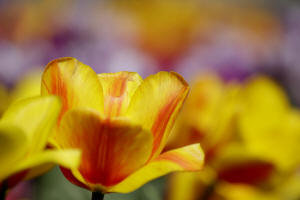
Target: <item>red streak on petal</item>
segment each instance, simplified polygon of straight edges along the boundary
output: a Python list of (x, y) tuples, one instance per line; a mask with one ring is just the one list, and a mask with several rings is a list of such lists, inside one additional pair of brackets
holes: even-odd
[(84, 154), (82, 163), (79, 170), (82, 175), (86, 181), (95, 184), (100, 183), (103, 185), (108, 186), (115, 185), (128, 176), (128, 174), (123, 174), (122, 171), (116, 171), (117, 169), (121, 169), (125, 166), (118, 165), (115, 161), (118, 160), (117, 156), (123, 154), (120, 152), (114, 152), (110, 150), (114, 149), (118, 142), (118, 138), (114, 138), (115, 134), (109, 134), (115, 131), (120, 131), (109, 125), (111, 123), (107, 119), (106, 125), (100, 124), (94, 131), (93, 145), (90, 142), (89, 150)]
[[(109, 90), (107, 95), (105, 99), (105, 107), (108, 117), (119, 116), (121, 112), (123, 100), (124, 100), (124, 96), (126, 95), (127, 82), (129, 77), (123, 75), (123, 76), (116, 78), (113, 83), (112, 86), (111, 90)], [(115, 114), (114, 112), (115, 110)]]
[(80, 187), (84, 188), (89, 189), (88, 186), (87, 186), (76, 179), (76, 178), (71, 171), (71, 170), (61, 167), (60, 168), (64, 176), (72, 183)]
[(52, 69), (51, 74), (51, 89), (50, 94), (56, 95), (61, 97), (62, 101), (62, 109), (58, 121), (59, 123), (64, 113), (68, 110), (70, 102), (68, 101), (72, 100), (68, 98), (68, 88), (66, 83), (65, 82), (59, 69), (59, 67), (57, 63), (55, 63), (55, 67), (51, 68)]
[(179, 165), (184, 169), (189, 170), (195, 170), (199, 168), (199, 166), (195, 163), (192, 161), (185, 158), (184, 155), (180, 155), (179, 153), (175, 152), (168, 152), (159, 156), (156, 160), (166, 160), (171, 161), (178, 164)]
[[(174, 124), (175, 119), (174, 117), (171, 123), (170, 120), (172, 116), (173, 115), (178, 103), (181, 101), (182, 97), (181, 95), (175, 95), (177, 96), (170, 97), (170, 101), (160, 110), (152, 127), (151, 131), (153, 134), (154, 139), (152, 153), (150, 157), (150, 159), (151, 159), (159, 148), (161, 144), (166, 128), (169, 123)], [(179, 92), (179, 94), (182, 94), (184, 92)]]

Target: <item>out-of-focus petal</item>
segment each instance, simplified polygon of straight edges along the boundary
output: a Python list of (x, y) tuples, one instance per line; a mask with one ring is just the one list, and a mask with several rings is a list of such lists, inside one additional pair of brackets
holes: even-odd
[(274, 173), (275, 167), (270, 160), (260, 158), (247, 149), (245, 146), (239, 143), (233, 143), (225, 148), (224, 148), (218, 153), (218, 157), (214, 160), (213, 165), (215, 169), (218, 174), (218, 179), (233, 183), (259, 184), (264, 182), (269, 179), (272, 174)]
[(187, 95), (189, 89), (188, 85), (182, 77), (178, 74), (174, 72), (160, 72), (156, 74), (147, 77), (136, 91), (132, 98), (126, 114), (130, 119), (137, 123), (142, 124), (144, 128), (151, 131), (153, 135), (154, 139), (153, 147), (152, 152), (152, 159), (154, 159), (162, 150), (165, 144), (175, 120), (182, 105)]
[(58, 164), (67, 168), (76, 168), (79, 166), (80, 160), (80, 156), (81, 154), (79, 150), (75, 150), (69, 149), (71, 150), (46, 150), (30, 156), (28, 158), (24, 159), (13, 167), (10, 171), (10, 175), (24, 170), (29, 170), (27, 175), (26, 176), (27, 179), (40, 175), (49, 169), (49, 165), (50, 166), (54, 164)]
[(238, 184), (231, 184), (223, 183), (219, 185), (217, 189), (216, 189), (218, 194), (222, 196), (224, 199), (233, 200), (260, 200), (278, 200), (282, 199), (281, 197), (274, 192), (268, 192), (261, 190), (256, 187), (248, 186), (250, 185)]
[(96, 112), (91, 110), (78, 110), (74, 109), (66, 113), (61, 122), (58, 136), (56, 139), (58, 145), (62, 148), (78, 148), (82, 150), (82, 160), (79, 169), (80, 174), (86, 182), (93, 184), (100, 184), (106, 186), (114, 185), (121, 181), (133, 172), (145, 164), (149, 157), (151, 152), (152, 142), (152, 136), (150, 132), (143, 130), (141, 126), (137, 126), (131, 125), (126, 119), (117, 119), (111, 120), (101, 119), (100, 115)]
[(170, 200), (183, 200), (181, 199), (188, 200), (193, 200), (197, 199), (197, 190), (201, 190), (201, 188), (197, 188), (199, 180), (198, 176), (196, 172), (184, 172), (180, 173), (174, 173), (169, 180), (169, 185), (167, 199)]
[(125, 193), (133, 191), (147, 182), (159, 177), (167, 174), (171, 172), (180, 171), (196, 171), (201, 169), (203, 165), (204, 159), (204, 154), (199, 144), (192, 145), (170, 151), (162, 154), (158, 157), (131, 175), (123, 181), (117, 185), (111, 188), (109, 188), (109, 192), (114, 192)]
[(30, 144), (28, 151), (28, 153), (36, 152), (42, 150), (46, 145), (49, 137), (57, 120), (61, 108), (61, 104), (59, 98), (52, 96), (45, 97), (39, 97), (26, 99), (16, 102), (10, 106), (3, 116), (2, 121), (13, 124), (21, 128), (28, 136)]
[(9, 175), (9, 169), (20, 159), (24, 157), (27, 151), (28, 143), (28, 139), (26, 134), (18, 128), (14, 126), (1, 122), (0, 127), (0, 178), (0, 182)]
[(104, 103), (104, 114), (109, 117), (120, 116), (126, 111), (129, 104), (131, 98), (135, 91), (141, 83), (142, 79), (137, 73), (131, 72), (119, 72), (117, 73), (103, 73), (98, 75), (101, 84), (103, 89)]
[(27, 98), (38, 96), (40, 96), (41, 90), (41, 79), (42, 71), (36, 70), (38, 71), (33, 71), (29, 73), (23, 78), (18, 82), (16, 86), (12, 92), (11, 97), (12, 102)]
[(282, 88), (271, 80), (265, 77), (259, 77), (251, 80), (245, 87), (242, 94), (243, 105), (239, 120), (239, 129), (240, 137), (243, 139), (246, 149), (258, 158), (271, 162), (282, 170), (290, 170), (299, 166), (300, 161), (297, 155), (297, 150), (300, 144), (300, 113), (297, 109), (292, 109)]
[(286, 95), (283, 89), (268, 77), (256, 77), (249, 80), (245, 87), (243, 89), (243, 100), (245, 100), (245, 104), (249, 110), (257, 113), (263, 117), (267, 116), (274, 118), (280, 116), (284, 112), (286, 112), (290, 105)]
[(69, 109), (78, 107), (91, 108), (95, 109), (102, 113), (103, 109), (103, 95), (102, 88), (99, 82), (97, 74), (88, 66), (80, 62), (74, 58), (61, 58), (53, 61), (48, 64), (46, 68), (42, 77), (42, 84), (41, 89), (42, 95), (47, 95), (51, 94), (56, 95), (61, 97), (63, 106), (60, 119), (65, 112)]

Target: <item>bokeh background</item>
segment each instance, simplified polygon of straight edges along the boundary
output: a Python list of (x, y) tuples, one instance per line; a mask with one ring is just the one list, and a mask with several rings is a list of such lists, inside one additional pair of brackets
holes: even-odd
[[(47, 63), (58, 57), (74, 57), (93, 68), (97, 72), (136, 71), (144, 77), (162, 70), (175, 71), (181, 74), (186, 80), (190, 81), (194, 79), (195, 75), (203, 75), (209, 72), (218, 75), (225, 83), (232, 82), (242, 83), (250, 77), (257, 75), (265, 75), (269, 77), (283, 88), (293, 106), (300, 107), (300, 2), (296, 0), (210, 0), (134, 0), (70, 1), (46, 0), (18, 1), (0, 0), (0, 95), (1, 101), (0, 110), (2, 111), (15, 99), (35, 94), (39, 89), (39, 76)], [(54, 168), (49, 173), (32, 181), (20, 184), (10, 192), (9, 199), (35, 199), (39, 200), (62, 199), (89, 199), (91, 194), (73, 185), (64, 179), (58, 168)], [(107, 195), (104, 199), (132, 199), (155, 200), (166, 199), (168, 191), (167, 177), (163, 177), (145, 185), (134, 193), (123, 195), (113, 194)]]

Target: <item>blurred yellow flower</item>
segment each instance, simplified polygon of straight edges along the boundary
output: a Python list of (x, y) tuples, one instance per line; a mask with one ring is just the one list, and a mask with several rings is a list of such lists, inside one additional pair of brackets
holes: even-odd
[(273, 192), (266, 192), (264, 191), (249, 185), (237, 184), (228, 184), (224, 183), (217, 189), (220, 196), (222, 196), (222, 199), (227, 200), (275, 200), (281, 200), (280, 196)]
[(78, 166), (79, 162), (80, 154), (79, 150), (46, 150), (47, 141), (52, 132), (61, 108), (61, 104), (58, 98), (50, 96), (48, 97), (39, 97), (27, 99), (13, 103), (5, 112), (0, 121), (0, 186), (5, 187), (11, 187), (22, 180), (31, 178), (41, 174), (50, 168), (53, 164), (57, 163), (68, 168), (73, 168)]
[(6, 88), (4, 85), (0, 85), (0, 116), (2, 115), (4, 111), (8, 108), (9, 105), (16, 101), (27, 98), (31, 97), (40, 96), (41, 87), (40, 86), (42, 72), (38, 70), (34, 71), (31, 71), (28, 73), (18, 81), (14, 87), (10, 89)]
[(217, 196), (220, 196), (222, 200), (241, 200), (239, 199), (248, 200), (283, 200), (281, 199), (294, 200), (299, 199), (300, 195), (299, 186), (300, 188), (300, 175), (293, 173), (286, 176), (284, 181), (270, 188), (260, 188), (249, 185), (241, 184), (236, 184), (222, 183), (217, 186), (216, 189)]
[[(123, 29), (129, 29), (128, 38), (135, 40), (133, 43), (138, 45), (141, 49), (145, 51), (155, 58), (163, 67), (170, 67), (169, 65), (185, 51), (195, 38), (195, 33), (198, 21), (194, 19), (199, 19), (199, 12), (194, 1), (178, 1), (168, 0), (160, 1), (154, 0), (150, 1), (141, 0), (143, 1), (128, 1), (124, 2), (120, 1), (116, 1), (118, 10), (114, 12), (127, 14), (128, 20), (132, 21), (131, 26), (124, 26)], [(136, 37), (132, 37), (133, 34)]]
[(42, 71), (40, 70), (34, 70), (29, 72), (18, 81), (15, 86), (10, 93), (10, 101), (12, 102), (27, 98), (31, 97), (40, 96), (41, 90), (41, 81)]
[[(193, 173), (188, 175), (184, 174), (175, 174), (170, 183), (170, 200), (179, 199), (177, 196), (193, 196), (187, 199), (197, 199), (206, 193), (211, 188), (223, 181), (229, 182), (235, 184), (242, 184), (263, 185), (267, 187), (272, 187), (279, 184), (285, 180), (287, 175), (296, 171), (300, 163), (298, 152), (300, 144), (300, 119), (299, 111), (291, 106), (285, 93), (276, 83), (269, 78), (260, 76), (253, 77), (244, 83), (235, 86), (235, 94), (230, 108), (226, 99), (220, 99), (218, 94), (229, 93), (223, 89), (229, 86), (217, 79), (207, 75), (206, 78), (198, 79), (198, 83), (204, 87), (192, 86), (191, 94), (177, 126), (171, 145), (188, 144), (194, 142), (201, 142), (207, 155), (207, 162), (204, 171), (197, 174)], [(189, 181), (193, 181), (185, 184), (191, 185), (189, 190), (185, 192), (180, 189), (181, 183)], [(252, 192), (252, 187), (247, 186), (240, 190), (241, 194)], [(209, 128), (204, 129), (203, 122), (205, 118), (211, 119), (211, 123), (207, 123)], [(259, 199), (260, 194), (254, 187), (256, 198), (253, 197), (249, 199)], [(263, 199), (268, 199), (269, 195), (262, 194)], [(204, 104), (202, 99), (207, 99), (209, 103)], [(216, 100), (220, 100), (222, 103), (214, 104)], [(211, 152), (211, 146), (218, 148), (213, 148), (213, 155)], [(226, 114), (225, 110), (229, 111), (230, 115)], [(232, 117), (222, 118), (223, 115)], [(202, 134), (195, 138), (195, 134)], [(217, 124), (218, 129), (214, 128)], [(246, 198), (236, 198), (239, 199), (248, 199)]]
[(217, 75), (211, 74), (207, 74), (197, 77), (192, 83), (191, 92), (176, 123), (169, 141), (167, 145), (168, 148), (180, 147), (184, 145), (188, 145), (196, 142), (200, 142), (206, 153), (206, 158), (207, 160), (211, 159), (218, 150), (220, 148), (228, 142), (235, 130), (236, 126), (236, 120), (239, 102), (238, 100), (239, 90), (239, 85), (235, 83), (225, 84)]
[(250, 80), (243, 89), (242, 98), (243, 105), (239, 119), (239, 132), (242, 139), (247, 150), (256, 157), (273, 163), (280, 170), (292, 170), (299, 166), (300, 162), (300, 158), (298, 155), (300, 144), (300, 113), (298, 109), (292, 108), (284, 91), (275, 83), (266, 77), (258, 77)]
[(148, 181), (173, 171), (179, 171), (186, 170), (193, 171), (202, 169), (204, 156), (199, 144), (192, 145), (162, 153), (175, 119), (187, 95), (189, 88), (184, 79), (179, 75), (173, 72), (160, 72), (143, 80), (137, 73), (129, 72), (107, 73), (97, 75), (90, 67), (73, 58), (60, 58), (49, 63), (42, 77), (42, 94), (47, 95), (51, 94), (60, 96), (63, 101), (63, 107), (58, 124), (57, 132), (51, 140), (52, 145), (60, 149), (71, 148), (78, 148), (82, 150), (83, 155), (80, 167), (75, 170), (67, 170), (62, 168), (64, 175), (73, 183), (93, 191), (126, 193), (136, 189)]

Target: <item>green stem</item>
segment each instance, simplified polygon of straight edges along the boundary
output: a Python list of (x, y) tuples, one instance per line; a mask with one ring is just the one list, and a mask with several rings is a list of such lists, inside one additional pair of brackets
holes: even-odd
[(96, 191), (92, 193), (92, 200), (103, 200), (104, 198), (104, 194), (103, 194), (100, 192), (98, 191)]
[(7, 183), (4, 181), (0, 187), (0, 200), (5, 200), (6, 195), (8, 187), (7, 188)]

